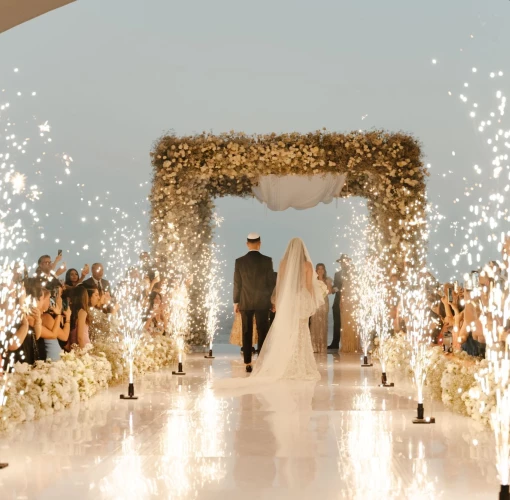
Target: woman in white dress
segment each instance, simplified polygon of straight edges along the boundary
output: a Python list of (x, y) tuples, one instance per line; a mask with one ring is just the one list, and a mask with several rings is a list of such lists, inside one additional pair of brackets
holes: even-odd
[(240, 387), (278, 380), (319, 380), (320, 376), (315, 361), (309, 327), (309, 319), (324, 303), (323, 294), (308, 252), (302, 240), (294, 237), (290, 242), (280, 265), (274, 297), (276, 315), (250, 378), (223, 380), (214, 387)]

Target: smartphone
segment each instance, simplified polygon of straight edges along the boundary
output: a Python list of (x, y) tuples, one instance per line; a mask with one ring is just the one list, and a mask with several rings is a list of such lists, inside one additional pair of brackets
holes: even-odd
[(69, 306), (69, 300), (67, 297), (62, 299), (62, 310), (64, 311), (68, 310)]
[(479, 272), (477, 271), (472, 271), (471, 274), (471, 278), (474, 289), (479, 287)]
[(50, 297), (50, 307), (53, 308), (56, 306), (56, 301), (54, 297)]
[(448, 289), (448, 301), (449, 303), (453, 303), (453, 290), (450, 286)]
[(62, 255), (62, 249), (59, 249), (58, 251), (58, 255)]
[(459, 289), (458, 285), (458, 281), (456, 281), (454, 282), (454, 286), (453, 288), (456, 294), (457, 292), (458, 294)]

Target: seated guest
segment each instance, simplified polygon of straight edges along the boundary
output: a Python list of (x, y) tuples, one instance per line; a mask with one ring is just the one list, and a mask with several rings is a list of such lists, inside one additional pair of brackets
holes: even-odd
[(167, 322), (162, 305), (162, 298), (160, 294), (156, 292), (151, 292), (149, 299), (149, 305), (145, 316), (146, 320), (144, 330), (153, 335), (165, 335), (167, 330)]
[(71, 300), (71, 329), (66, 347), (66, 351), (70, 351), (73, 345), (77, 345), (82, 348), (91, 343), (89, 336), (89, 328), (90, 320), (89, 311), (90, 307), (95, 307), (99, 299), (98, 288), (91, 288), (90, 293), (84, 285), (79, 285), (73, 289)]
[(47, 283), (50, 293), (50, 300), (54, 300), (52, 305), (51, 303), (49, 309), (43, 312), (42, 318), (43, 330), (40, 338), (38, 342), (39, 352), (39, 359), (56, 361), (60, 360), (62, 349), (59, 342), (67, 342), (69, 337), (70, 329), (70, 320), (71, 312), (68, 306), (65, 311), (63, 310), (62, 291), (62, 284), (57, 280), (53, 280)]
[(83, 285), (90, 287), (95, 285), (99, 291), (111, 291), (110, 285), (109, 281), (103, 278), (104, 273), (104, 269), (102, 264), (98, 263), (94, 263), (92, 266), (92, 277), (84, 281)]
[[(46, 301), (43, 288), (39, 280), (35, 278), (30, 278), (25, 280), (25, 291), (20, 298), (20, 307), (28, 310), (22, 317), (21, 321), (9, 342), (8, 350), (13, 352), (13, 363), (17, 362), (34, 364), (38, 357), (37, 340), (41, 336), (42, 328), (41, 311), (46, 305)], [(47, 296), (49, 305), (49, 293)]]
[(65, 283), (66, 287), (73, 287), (81, 284), (89, 272), (89, 265), (86, 263), (81, 272), (81, 277), (77, 270), (73, 268), (69, 269), (66, 273), (65, 279)]

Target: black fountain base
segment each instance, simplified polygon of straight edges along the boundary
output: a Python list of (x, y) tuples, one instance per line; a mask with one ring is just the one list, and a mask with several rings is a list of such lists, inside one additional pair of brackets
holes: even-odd
[(363, 361), (364, 362), (360, 365), (363, 367), (372, 367), (373, 365), (372, 363), (368, 363), (368, 356), (364, 356)]
[(172, 371), (172, 374), (175, 375), (181, 376), (186, 374), (182, 369), (182, 362), (179, 362), (178, 365), (178, 370), (176, 371)]
[(139, 398), (134, 396), (134, 385), (133, 383), (129, 383), (128, 388), (128, 395), (126, 396), (122, 394), (120, 395), (120, 399), (125, 400), (136, 400)]
[(386, 373), (384, 372), (383, 371), (381, 379), (382, 383), (378, 385), (380, 386), (378, 387), (394, 387), (394, 383), (388, 383)]
[(417, 410), (417, 418), (413, 419), (413, 424), (434, 424), (435, 422), (435, 418), (433, 417), (424, 417), (424, 408), (422, 403), (418, 403)]

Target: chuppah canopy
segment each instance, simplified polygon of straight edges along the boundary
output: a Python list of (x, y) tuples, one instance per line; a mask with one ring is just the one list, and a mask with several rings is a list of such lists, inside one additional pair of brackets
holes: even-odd
[(345, 183), (346, 174), (335, 174), (330, 173), (322, 175), (286, 175), (282, 176), (272, 175), (261, 176), (257, 185), (252, 186), (253, 193), (258, 200), (266, 205), (270, 210), (277, 211), (281, 211), (291, 208), (302, 210), (314, 207), (320, 203), (329, 204), (334, 198), (339, 196), (342, 189)]
[(76, 0), (0, 0), (0, 33), (1, 33), (30, 20), (56, 9), (71, 3)]

